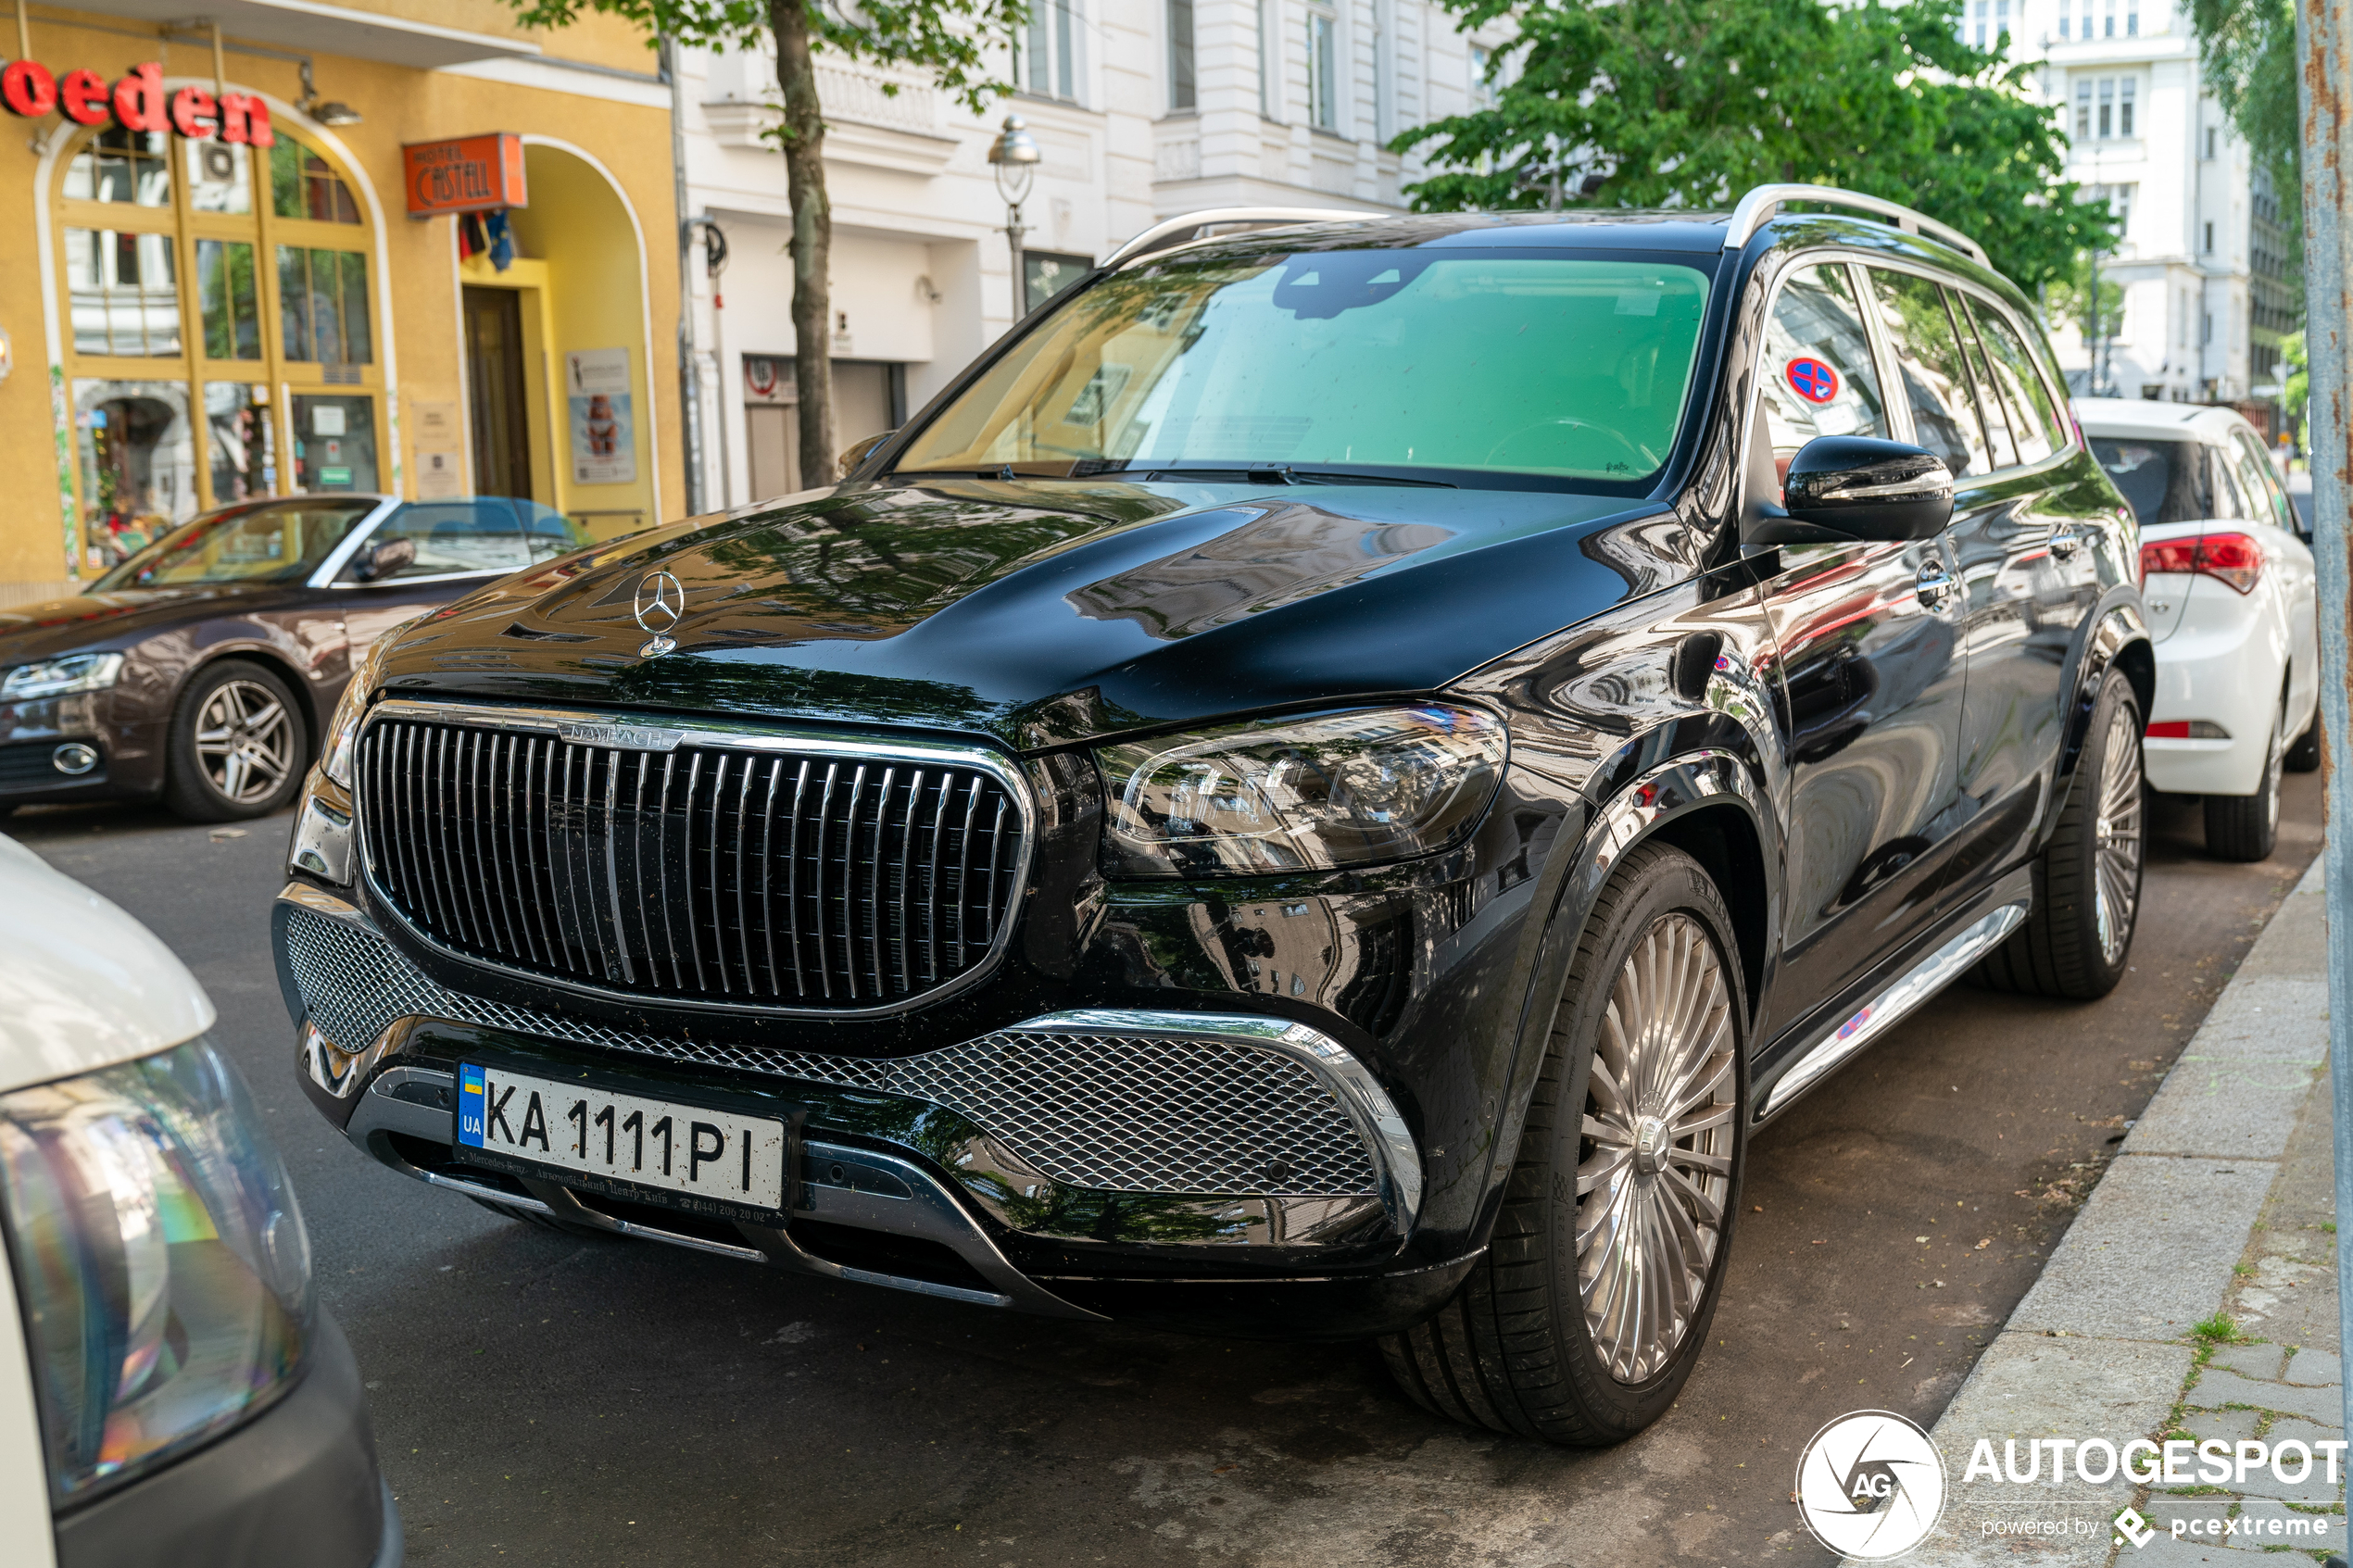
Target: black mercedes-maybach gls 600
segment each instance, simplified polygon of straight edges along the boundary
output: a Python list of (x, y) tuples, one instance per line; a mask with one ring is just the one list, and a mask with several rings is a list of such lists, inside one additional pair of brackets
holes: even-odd
[(1148, 232), (1009, 334), (903, 428), (856, 448), (846, 482), (543, 562), (386, 635), (350, 684), (302, 803), (273, 931), (306, 1090), (350, 1139), (392, 1168), (542, 1224), (644, 1237), (986, 1306), (1246, 1335), (1378, 1337), (1411, 1396), (1453, 1417), (1568, 1443), (1622, 1439), (1664, 1411), (1705, 1341), (1752, 1132), (1955, 978), (2072, 998), (2103, 996), (2127, 962), (2142, 875), (2140, 734), (2153, 679), (2130, 515), (2083, 445), (2031, 307), (1969, 240), (1891, 204), (1814, 187), (1764, 187), (1731, 212), (1353, 218), (1263, 210), (1201, 214)]

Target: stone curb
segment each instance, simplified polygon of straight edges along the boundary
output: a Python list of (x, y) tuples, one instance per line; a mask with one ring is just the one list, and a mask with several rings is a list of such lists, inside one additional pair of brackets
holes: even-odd
[[(2179, 1562), (2255, 1564), (2262, 1546), (2172, 1538), (2165, 1528), (2144, 1548), (2118, 1545), (2109, 1522), (2141, 1493), (2120, 1475), (2103, 1485), (2020, 1486), (1966, 1479), (1967, 1465), (1981, 1438), (1999, 1455), (2013, 1439), (2154, 1436), (2183, 1401), (2216, 1412), (2193, 1424), (2200, 1437), (2250, 1436), (2276, 1422), (2309, 1434), (2310, 1421), (2338, 1435), (2341, 1372), (2334, 1345), (2297, 1354), (2305, 1374), (2287, 1383), (2284, 1348), (2237, 1347), (2202, 1372), (2196, 1390), (2184, 1394), (2197, 1355), (2193, 1325), (2223, 1307), (2309, 1098), (2325, 1089), (2328, 1030), (2323, 881), (2317, 859), (2271, 920), (2184, 1050), (2031, 1288), (1964, 1382), (1931, 1433), (1946, 1461), (1948, 1493), (1937, 1531), (1899, 1562), (1931, 1568), (2154, 1567)], [(2160, 1494), (2145, 1506), (2170, 1521), (2198, 1511), (2267, 1518), (2281, 1503), (2224, 1496), (2204, 1498)], [(2067, 1521), (2065, 1536), (1985, 1534), (1994, 1519)], [(2315, 1509), (2339, 1502), (2343, 1489), (2316, 1486), (2289, 1499)], [(2345, 1549), (2341, 1512), (2327, 1540), (2296, 1545)]]

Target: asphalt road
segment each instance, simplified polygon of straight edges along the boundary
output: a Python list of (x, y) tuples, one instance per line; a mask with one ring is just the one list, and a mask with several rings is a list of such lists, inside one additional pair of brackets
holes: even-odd
[(2133, 972), (2112, 997), (2086, 1008), (1952, 990), (1756, 1139), (1714, 1346), (1672, 1413), (1641, 1438), (1606, 1452), (1563, 1451), (1446, 1425), (1404, 1402), (1372, 1353), (1348, 1347), (1239, 1344), (1021, 1318), (881, 1290), (799, 1278), (648, 1244), (583, 1242), (514, 1224), (381, 1170), (329, 1133), (295, 1085), (292, 1035), (270, 966), (263, 912), (279, 882), (284, 818), (231, 836), (139, 809), (20, 812), (7, 830), (148, 923), (193, 966), (222, 1010), (221, 1032), (278, 1131), (308, 1216), (322, 1295), (357, 1346), (415, 1564), (904, 1563), (1599, 1564), (1827, 1562), (1789, 1503), (1795, 1453), (1822, 1423), (1856, 1408), (1890, 1408), (1931, 1423), (2038, 1268), (2078, 1201), (2269, 914), (2320, 847), (2319, 776), (2290, 775), (2280, 851), (2254, 867), (2207, 860), (2196, 808), (2160, 803)]

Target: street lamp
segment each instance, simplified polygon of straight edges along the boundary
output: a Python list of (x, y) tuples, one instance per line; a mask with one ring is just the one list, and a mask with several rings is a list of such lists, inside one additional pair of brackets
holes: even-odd
[(1026, 314), (1026, 297), (1022, 204), (1031, 189), (1042, 153), (1020, 116), (1008, 114), (988, 155), (1000, 193), (1008, 205), (1007, 232), (1011, 252), (1015, 320)]

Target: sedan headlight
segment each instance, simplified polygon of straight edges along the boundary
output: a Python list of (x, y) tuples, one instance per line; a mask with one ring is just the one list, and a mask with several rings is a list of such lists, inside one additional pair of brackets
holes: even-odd
[(0, 700), (31, 699), (109, 688), (118, 683), (126, 657), (121, 651), (82, 654), (15, 667), (0, 679)]
[(383, 658), (399, 634), (415, 623), (413, 620), (394, 628), (376, 638), (356, 664), (329, 724), (321, 752), (321, 768), (328, 777), (348, 791), (352, 785), (352, 769), (359, 729), (379, 680)]
[(1278, 719), (1102, 747), (1096, 754), (1107, 779), (1109, 870), (1114, 875), (1228, 875), (1274, 873), (1397, 860), (1447, 847), (1468, 835), (1498, 789), (1508, 750), (1504, 725), (1475, 709), (1430, 705)]
[(56, 1496), (77, 1499), (173, 1456), (271, 1399), (298, 1371), (312, 1314), (308, 1236), (283, 1169), (235, 1072), (206, 1039), (80, 1077), (0, 1096), (0, 1207), (26, 1317)]

